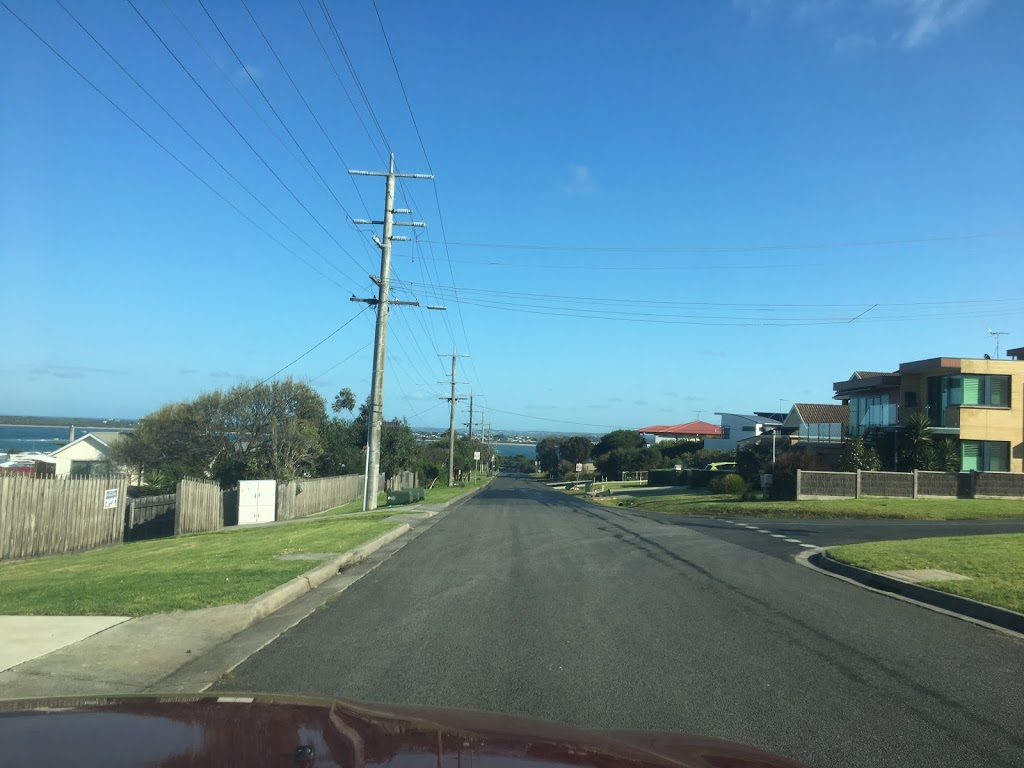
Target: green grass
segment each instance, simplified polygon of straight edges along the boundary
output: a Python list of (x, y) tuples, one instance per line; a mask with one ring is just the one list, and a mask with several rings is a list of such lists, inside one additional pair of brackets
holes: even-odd
[(317, 560), (282, 561), (273, 559), (280, 554), (344, 552), (392, 528), (395, 524), (382, 522), (394, 512), (384, 511), (348, 520), (338, 519), (224, 531), (128, 544), (91, 552), (20, 562), (0, 564), (0, 614), (31, 615), (139, 615), (244, 602), (317, 566)]
[[(425, 500), (417, 504), (437, 504), (446, 502), (455, 497), (484, 485), (491, 478), (483, 477), (478, 480), (466, 483), (465, 487), (458, 487), (436, 486), (425, 491)], [(312, 516), (311, 517), (353, 513), (362, 511), (362, 497), (343, 505), (330, 509)], [(378, 495), (378, 507), (384, 509), (386, 501), (386, 494), (382, 493)], [(396, 506), (387, 509), (398, 510), (401, 508)]]
[(944, 570), (970, 577), (967, 581), (923, 582), (926, 586), (1024, 613), (1024, 534), (1000, 534), (994, 535), (922, 539), (909, 541), (883, 542), (843, 546), (830, 549), (828, 554), (838, 560), (874, 571), (886, 571), (931, 568)]
[(694, 515), (744, 517), (810, 518), (901, 519), (1003, 519), (1024, 518), (1024, 499), (906, 499), (874, 498), (794, 501), (788, 502), (740, 501), (738, 496), (714, 495), (705, 492), (681, 490), (679, 494), (625, 499), (618, 497), (599, 498), (599, 503), (616, 507), (621, 500), (627, 506), (659, 512)]

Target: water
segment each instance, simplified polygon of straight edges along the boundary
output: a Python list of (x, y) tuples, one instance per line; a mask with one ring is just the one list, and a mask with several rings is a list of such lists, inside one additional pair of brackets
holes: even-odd
[(499, 456), (504, 457), (512, 457), (521, 454), (531, 459), (536, 457), (536, 445), (532, 444), (504, 443), (497, 443), (493, 445), (494, 452)]
[[(49, 453), (55, 450), (68, 440), (69, 432), (68, 427), (33, 427), (15, 426), (13, 427), (0, 427), (0, 453), (7, 453), (12, 450), (17, 451), (29, 451)], [(102, 437), (103, 432), (115, 432), (119, 430), (91, 428), (76, 428), (76, 438), (90, 432)]]

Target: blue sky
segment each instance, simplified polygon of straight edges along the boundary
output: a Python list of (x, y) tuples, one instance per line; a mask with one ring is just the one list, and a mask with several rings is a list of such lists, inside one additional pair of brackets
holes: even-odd
[[(1019, 45), (1024, 5), (1006, 0), (735, 0), (731, 2), (377, 2), (429, 160), (424, 156), (370, 0), (327, 1), (348, 62), (312, 0), (245, 0), (273, 48), (269, 48), (239, 0), (202, 0), (235, 52), (223, 41), (198, 1), (131, 0), (207, 93), (202, 93), (127, 2), (61, 2), (200, 144), (193, 143), (52, 0), (3, 1), (195, 174), (189, 173), (0, 7), (0, 262), (0, 301), (7, 330), (0, 360), (0, 412), (137, 417), (167, 402), (274, 373), (355, 316), (353, 321), (287, 370), (328, 395), (347, 385), (362, 398), (368, 392), (373, 314), (348, 298), (369, 295), (380, 265), (369, 227), (353, 227), (345, 216), (380, 218), (383, 181), (349, 177), (346, 168), (382, 170), (389, 145), (404, 172), (434, 172), (438, 182), (408, 181), (398, 199), (428, 223), (421, 242), (394, 245), (396, 297), (449, 306), (447, 313), (397, 307), (391, 313), (384, 413), (422, 425), (447, 424), (443, 380), (452, 346), (471, 357), (460, 361), (460, 392), (473, 391), (496, 429), (598, 430), (712, 418), (713, 411), (760, 410), (831, 398), (831, 383), (857, 369), (888, 370), (907, 360), (995, 352), (989, 329), (1007, 331), (1002, 347), (1023, 345), (1024, 61)], [(247, 215), (265, 234), (197, 179), (197, 175)]]

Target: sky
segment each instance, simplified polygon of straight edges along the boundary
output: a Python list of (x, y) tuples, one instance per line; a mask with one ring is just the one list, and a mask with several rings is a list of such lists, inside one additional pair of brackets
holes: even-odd
[[(392, 298), (422, 303), (390, 310), (383, 412), (418, 426), (446, 426), (451, 353), (458, 351), (458, 389), (496, 430), (605, 431), (831, 400), (832, 383), (860, 370), (895, 370), (900, 362), (943, 356), (978, 357), (1002, 348), (1024, 345), (1024, 52), (1024, 4), (1009, 0), (792, 0), (506, 3), (325, 0), (331, 23), (313, 0), (3, 0), (0, 14), (0, 311), (0, 413), (137, 418), (169, 402), (279, 374), (307, 380), (329, 400), (343, 386), (365, 398), (370, 388), (374, 309), (349, 298), (373, 296), (381, 263), (371, 227), (351, 220), (383, 216), (384, 179), (349, 175), (351, 169), (382, 171), (393, 151), (399, 171), (436, 177), (399, 183), (396, 203), (428, 226), (395, 230), (419, 240), (393, 244)], [(468, 421), (468, 401), (459, 401), (458, 422)]]

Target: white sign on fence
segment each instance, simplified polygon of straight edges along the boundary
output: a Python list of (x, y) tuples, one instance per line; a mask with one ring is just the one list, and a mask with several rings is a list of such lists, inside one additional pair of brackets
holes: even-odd
[(118, 488), (106, 489), (104, 492), (104, 496), (103, 509), (114, 509), (117, 507), (118, 497)]
[(575, 471), (578, 473), (583, 471), (583, 464), (581, 463), (576, 463), (576, 467)]
[(475, 451), (473, 455), (474, 462), (475, 461), (479, 461), (481, 455), (480, 451)]

